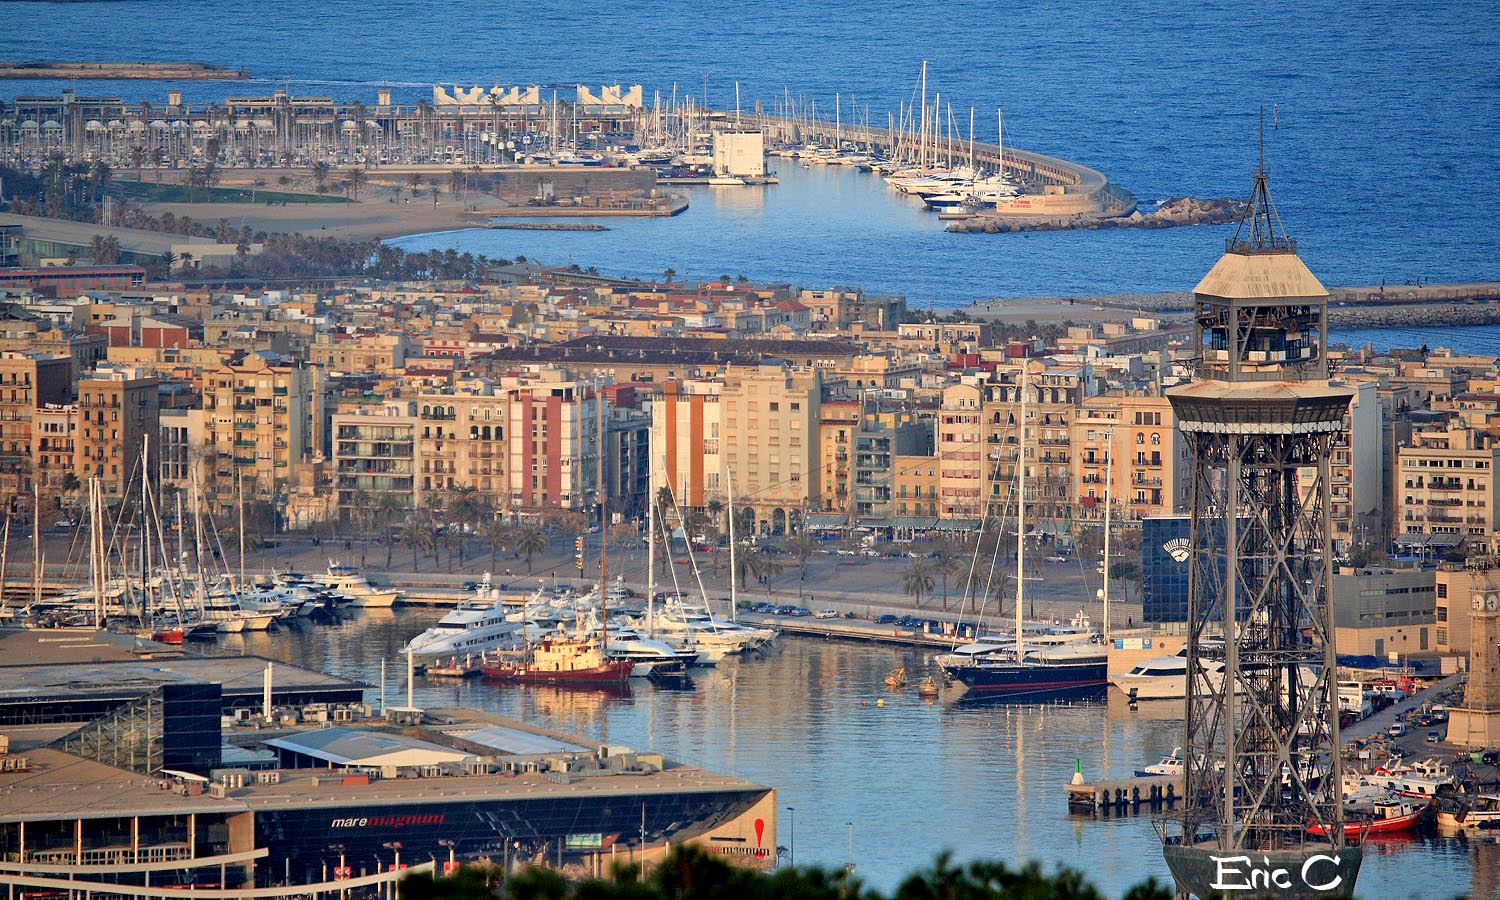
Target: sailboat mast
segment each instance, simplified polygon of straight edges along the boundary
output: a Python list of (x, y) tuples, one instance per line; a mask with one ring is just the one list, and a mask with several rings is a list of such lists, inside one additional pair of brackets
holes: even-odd
[(1017, 460), (1017, 473), (1018, 495), (1017, 499), (1016, 596), (1015, 624), (1016, 630), (1016, 662), (1018, 666), (1023, 664), (1023, 618), (1025, 583), (1024, 564), (1024, 544), (1026, 513), (1026, 452), (1027, 430), (1027, 361), (1023, 356), (1019, 381), (1020, 399), (1020, 412)]
[(607, 499), (605, 487), (605, 469), (604, 465), (605, 445), (603, 409), (603, 393), (601, 387), (596, 384), (595, 389), (596, 423), (596, 486), (599, 503), (600, 564), (601, 640), (607, 644), (608, 588), (607, 574)]
[(1101, 593), (1103, 605), (1103, 636), (1107, 644), (1110, 634), (1110, 600), (1109, 596), (1110, 578), (1111, 520), (1112, 506), (1113, 456), (1113, 431), (1109, 431), (1109, 447), (1106, 451), (1105, 504), (1103, 547), (1103, 575)]
[(728, 496), (730, 575), (730, 599), (731, 621), (737, 621), (737, 593), (736, 588), (737, 582), (736, 553), (735, 517), (733, 494), (732, 469), (727, 466), (725, 471)]
[(42, 557), (40, 537), (39, 483), (33, 482), (33, 515), (34, 519), (32, 533), (33, 557), (32, 564), (32, 607), (34, 611), (40, 604), (42, 585)]
[(239, 581), (237, 590), (243, 591), (245, 587), (245, 527), (243, 481), (242, 473), (237, 470), (236, 475), (238, 518)]
[(105, 560), (103, 505), (100, 482), (97, 476), (91, 480), (91, 543), (93, 568), (92, 576), (94, 584), (95, 600), (96, 630), (103, 630), (105, 626), (105, 601), (104, 597), (105, 579)]
[(997, 106), (997, 145), (999, 153), (999, 174), (1003, 182), (1005, 175), (1005, 166), (1003, 146), (1003, 109)]
[(149, 570), (151, 547), (149, 519), (150, 494), (149, 485), (149, 434), (143, 437), (141, 464), (141, 472), (142, 476), (140, 522), (141, 530), (141, 578), (140, 599), (141, 607), (138, 611), (138, 617), (141, 625), (149, 627), (150, 608), (152, 604), (149, 594)]
[(0, 611), (4, 610), (8, 604), (6, 596), (6, 572), (8, 561), (8, 549), (11, 526), (11, 518), (9, 509), (7, 507), (3, 536), (0, 540)]
[(648, 638), (654, 639), (655, 615), (655, 594), (654, 585), (655, 551), (654, 537), (656, 528), (655, 523), (656, 496), (655, 491), (655, 467), (651, 465), (648, 469), (647, 516), (647, 531), (646, 538), (648, 555), (646, 577), (647, 601), (647, 624)]

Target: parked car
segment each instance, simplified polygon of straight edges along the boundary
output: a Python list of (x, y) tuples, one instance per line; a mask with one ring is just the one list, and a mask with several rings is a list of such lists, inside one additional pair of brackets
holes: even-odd
[(1439, 743), (1441, 739), (1439, 732), (1435, 731), (1428, 731), (1426, 737), (1426, 741), (1429, 743)]
[(789, 604), (784, 604), (776, 607), (773, 612), (778, 615), (794, 615), (793, 611), (796, 607)]
[(816, 618), (823, 619), (829, 619), (836, 618), (840, 615), (836, 610), (830, 609), (821, 609), (816, 614)]
[(811, 611), (803, 607), (795, 606), (790, 608), (786, 614), (795, 617), (805, 617), (811, 615)]
[(776, 606), (768, 602), (763, 601), (754, 604), (751, 608), (753, 612), (765, 614), (775, 613)]
[(893, 614), (882, 614), (874, 620), (875, 624), (882, 625), (896, 624), (898, 621), (898, 617)]

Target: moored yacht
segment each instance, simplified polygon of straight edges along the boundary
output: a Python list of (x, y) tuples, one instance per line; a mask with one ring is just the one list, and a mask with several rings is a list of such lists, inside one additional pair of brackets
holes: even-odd
[(514, 650), (521, 644), (523, 624), (512, 619), (510, 611), (504, 608), (500, 592), (491, 585), (490, 573), (486, 573), (474, 596), (447, 613), (434, 625), (409, 640), (401, 652), (425, 661), (480, 654), (495, 650)]

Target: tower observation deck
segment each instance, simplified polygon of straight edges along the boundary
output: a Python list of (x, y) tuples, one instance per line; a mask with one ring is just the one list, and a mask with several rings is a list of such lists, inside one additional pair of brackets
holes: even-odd
[[(1181, 891), (1203, 898), (1226, 896), (1320, 897), (1352, 894), (1362, 854), (1354, 839), (1346, 840), (1341, 802), (1337, 691), (1331, 601), (1330, 444), (1342, 427), (1353, 392), (1330, 381), (1326, 352), (1328, 292), (1297, 256), (1296, 242), (1284, 236), (1263, 165), (1257, 170), (1246, 214), (1224, 254), (1194, 289), (1195, 380), (1168, 393), (1192, 456), (1188, 682), (1184, 740), (1185, 804), (1159, 823), (1166, 861)], [(1210, 661), (1223, 664), (1223, 678), (1209, 674)]]

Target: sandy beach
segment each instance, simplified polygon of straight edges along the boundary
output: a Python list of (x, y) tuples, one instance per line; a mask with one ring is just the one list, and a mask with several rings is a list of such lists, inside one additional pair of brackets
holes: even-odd
[(211, 224), (221, 218), (228, 219), (234, 227), (248, 226), (255, 231), (280, 232), (298, 232), (361, 240), (382, 240), (410, 234), (457, 229), (484, 223), (489, 215), (500, 214), (510, 206), (494, 197), (471, 198), (466, 206), (461, 197), (441, 196), (435, 206), (427, 196), (419, 200), (395, 202), (395, 191), (379, 188), (372, 190), (366, 188), (359, 202), (273, 205), (240, 203), (146, 203), (142, 207), (154, 216), (169, 212), (178, 217), (188, 216), (197, 221)]

